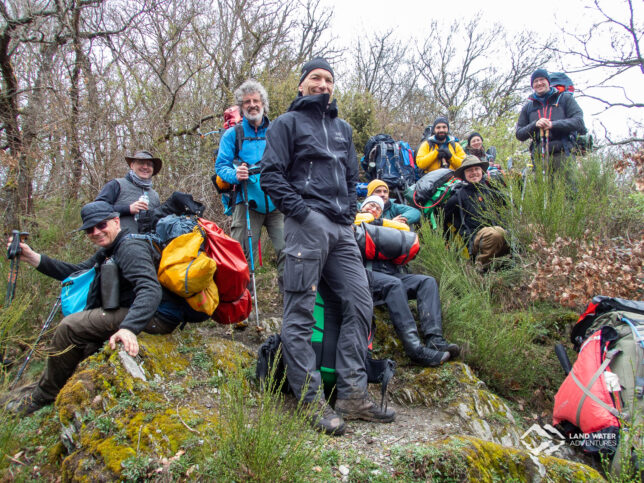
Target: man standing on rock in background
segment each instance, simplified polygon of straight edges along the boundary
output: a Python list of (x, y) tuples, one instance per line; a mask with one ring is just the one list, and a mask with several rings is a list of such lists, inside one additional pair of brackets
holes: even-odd
[(549, 165), (544, 168), (553, 173), (566, 168), (564, 160), (570, 156), (573, 148), (576, 134), (583, 134), (587, 132), (583, 118), (583, 112), (571, 92), (560, 92), (550, 85), (550, 77), (546, 69), (536, 69), (531, 76), (531, 86), (534, 90), (521, 110), (517, 123), (515, 135), (519, 141), (531, 140), (530, 148), (533, 160), (542, 152), (548, 151), (547, 161)]
[[(352, 227), (356, 211), (358, 166), (351, 128), (347, 122), (339, 118), (336, 102), (332, 99), (334, 84), (334, 71), (324, 58), (313, 58), (302, 67), (298, 96), (286, 112), (273, 122), (267, 132), (267, 145), (261, 165), (261, 186), (285, 216), (284, 316), (281, 337), (288, 383), (313, 411), (312, 426), (318, 430), (339, 436), (345, 429), (343, 418), (385, 422), (392, 422), (396, 414), (391, 409), (383, 410), (370, 399), (367, 389), (366, 356), (372, 309), (368, 283)], [(318, 283), (322, 277), (335, 292), (342, 304), (343, 319), (336, 350), (337, 400), (334, 411), (322, 398), (320, 373), (316, 368), (316, 358), (311, 342), (314, 320), (313, 314)]]

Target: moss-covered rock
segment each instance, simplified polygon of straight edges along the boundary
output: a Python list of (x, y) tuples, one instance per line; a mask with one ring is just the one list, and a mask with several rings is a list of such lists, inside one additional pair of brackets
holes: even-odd
[(125, 367), (122, 361), (123, 355), (106, 347), (100, 352), (84, 361), (60, 393), (56, 401), (56, 408), (62, 429), (61, 438), (69, 454), (62, 463), (63, 479), (74, 481), (111, 481), (120, 478), (124, 469), (140, 471), (141, 478), (168, 459), (182, 454), (181, 448), (188, 444), (194, 444), (194, 437), (210, 435), (218, 423), (217, 408), (218, 384), (227, 373), (249, 367), (253, 355), (240, 344), (222, 339), (203, 337), (197, 328), (179, 333), (162, 336), (140, 335), (140, 353), (135, 359), (145, 378), (134, 377)]
[(397, 448), (394, 455), (399, 477), (408, 481), (527, 481), (531, 482), (548, 481), (552, 482), (587, 481), (605, 481), (596, 470), (582, 464), (549, 456), (533, 456), (529, 452), (503, 446), (476, 438), (458, 436), (431, 443)]

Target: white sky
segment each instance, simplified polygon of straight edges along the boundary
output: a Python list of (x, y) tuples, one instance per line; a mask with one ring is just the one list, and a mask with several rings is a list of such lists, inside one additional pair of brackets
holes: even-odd
[[(403, 39), (411, 36), (422, 39), (424, 30), (434, 19), (447, 24), (457, 18), (470, 19), (477, 13), (490, 24), (497, 22), (503, 25), (510, 35), (514, 32), (535, 31), (535, 41), (560, 33), (562, 26), (571, 31), (586, 32), (594, 14), (594, 7), (591, 0), (546, 0), (530, 2), (522, 0), (423, 0), (321, 0), (325, 4), (333, 6), (335, 13), (331, 34), (338, 36), (341, 44), (345, 46), (353, 45), (356, 40), (373, 31), (377, 32), (392, 29)], [(629, 116), (644, 123), (644, 109), (635, 110), (615, 109), (595, 116), (603, 107), (595, 101), (586, 98), (576, 97), (584, 111), (586, 126), (602, 138), (604, 132), (599, 123), (600, 119), (614, 135), (626, 137), (630, 127)], [(642, 96), (644, 76), (635, 68), (630, 73), (619, 79), (619, 84), (624, 85), (643, 102)], [(584, 89), (598, 74), (579, 73), (571, 75), (577, 89)], [(644, 0), (633, 0), (637, 20), (644, 21)], [(624, 11), (623, 0), (607, 0), (602, 4)], [(550, 71), (560, 71), (558, 65), (548, 65)], [(610, 50), (610, 39), (606, 39), (606, 47)]]

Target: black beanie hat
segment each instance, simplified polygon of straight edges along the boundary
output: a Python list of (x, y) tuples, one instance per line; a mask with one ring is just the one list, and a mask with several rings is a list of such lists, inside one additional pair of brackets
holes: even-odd
[(447, 118), (442, 116), (441, 116), (437, 118), (436, 119), (433, 124), (432, 129), (433, 130), (434, 130), (437, 124), (443, 123), (447, 125), (448, 131), (449, 129), (449, 123)]
[(477, 132), (472, 132), (468, 137), (467, 142), (468, 140), (468, 147), (470, 143), (472, 139), (472, 138), (477, 136), (481, 138), (482, 142), (484, 140), (481, 134)]
[(530, 85), (532, 86), (534, 82), (535, 79), (540, 78), (545, 78), (548, 82), (550, 85), (550, 77), (546, 69), (539, 68), (534, 71), (531, 76), (531, 81)]
[(309, 61), (302, 66), (301, 75), (298, 86), (299, 84), (300, 86), (305, 79), (313, 70), (318, 69), (322, 69), (328, 71), (334, 78), (334, 73), (329, 63), (325, 59), (321, 57), (317, 57)]

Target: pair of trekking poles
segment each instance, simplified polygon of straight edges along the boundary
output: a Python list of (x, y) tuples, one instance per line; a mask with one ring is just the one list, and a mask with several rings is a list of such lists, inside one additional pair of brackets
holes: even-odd
[[(547, 179), (547, 174), (549, 166), (550, 142), (550, 129), (540, 128), (541, 161), (542, 165), (542, 181), (545, 186)], [(530, 168), (534, 168), (534, 164), (529, 164), (523, 171), (522, 175), (523, 179), (523, 183), (521, 197), (521, 202), (520, 215), (522, 212), (524, 199), (525, 197), (528, 175)], [(544, 106), (543, 111), (539, 110), (537, 111), (540, 118), (545, 118), (550, 120), (552, 113), (552, 107), (548, 108)], [(544, 212), (547, 207), (547, 195), (544, 195)]]
[[(12, 240), (7, 251), (7, 259), (10, 260), (10, 267), (8, 277), (4, 308), (7, 309), (11, 304), (15, 296), (16, 287), (18, 275), (21, 250), (20, 243), (25, 241), (30, 233), (12, 230)], [(14, 389), (30, 360), (36, 347), (51, 325), (61, 304), (60, 297), (58, 297), (47, 318), (36, 340), (31, 347), (10, 388)], [(7, 361), (3, 359), (2, 363), (8, 365)]]

